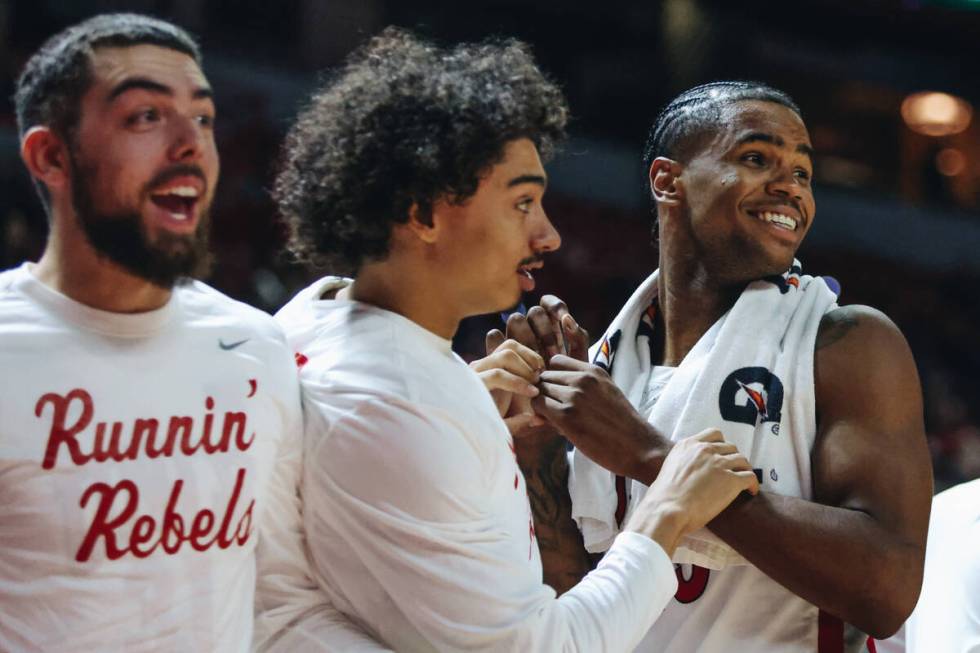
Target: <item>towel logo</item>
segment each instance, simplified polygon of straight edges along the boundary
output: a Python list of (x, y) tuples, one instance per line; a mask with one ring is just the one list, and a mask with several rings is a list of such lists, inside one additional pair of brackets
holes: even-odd
[(604, 337), (592, 363), (602, 368), (607, 372), (611, 373), (613, 361), (619, 341), (622, 335), (622, 331), (618, 329), (610, 336)]
[(773, 422), (777, 424), (781, 421), (781, 412), (783, 400), (783, 385), (779, 378), (764, 367), (745, 367), (732, 372), (722, 384), (719, 396), (719, 410), (724, 420), (747, 424), (754, 427), (758, 422)]
[(774, 275), (761, 279), (774, 284), (779, 288), (781, 294), (787, 294), (791, 288), (800, 289), (800, 281), (799, 276), (802, 271), (801, 265), (794, 264), (785, 275)]

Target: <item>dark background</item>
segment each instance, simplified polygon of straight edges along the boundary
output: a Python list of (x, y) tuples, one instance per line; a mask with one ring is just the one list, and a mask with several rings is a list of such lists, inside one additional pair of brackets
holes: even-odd
[[(565, 88), (572, 108), (571, 141), (548, 167), (552, 182), (545, 203), (565, 242), (538, 277), (538, 288), (563, 296), (592, 335), (599, 334), (637, 284), (657, 265), (639, 155), (648, 129), (659, 108), (679, 92), (700, 82), (730, 78), (760, 79), (789, 92), (802, 107), (815, 148), (817, 220), (800, 253), (806, 272), (836, 276), (843, 286), (841, 303), (866, 303), (885, 311), (899, 324), (913, 348), (925, 392), (927, 426), (939, 488), (980, 475), (980, 291), (980, 117), (958, 134), (939, 137), (920, 136), (905, 125), (899, 107), (909, 93), (931, 89), (957, 95), (974, 107), (980, 106), (980, 0), (737, 2), (702, 0), (559, 2), (492, 0), (446, 3), (423, 0), (179, 0), (111, 1), (0, 0), (0, 268), (39, 257), (46, 231), (45, 219), (20, 161), (10, 94), (21, 65), (48, 35), (97, 12), (119, 10), (139, 11), (175, 21), (202, 39), (206, 71), (216, 91), (222, 176), (213, 216), (217, 268), (209, 282), (228, 294), (273, 311), (318, 273), (288, 265), (277, 252), (283, 232), (268, 194), (282, 134), (321, 72), (387, 24), (401, 25), (443, 43), (512, 35), (531, 43), (543, 67)], [(479, 353), (487, 326), (500, 324), (497, 316), (467, 320), (457, 337), (456, 348), (467, 357)]]

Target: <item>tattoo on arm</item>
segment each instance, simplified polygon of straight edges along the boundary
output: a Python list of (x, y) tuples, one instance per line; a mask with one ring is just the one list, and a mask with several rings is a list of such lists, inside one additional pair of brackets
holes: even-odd
[(593, 566), (584, 548), (580, 532), (571, 517), (571, 501), (567, 486), (569, 472), (564, 439), (557, 439), (531, 464), (526, 464), (518, 458), (526, 481), (538, 544), (544, 569), (544, 581), (561, 594), (574, 586)]
[(816, 339), (815, 348), (818, 350), (836, 343), (844, 337), (855, 327), (859, 324), (857, 314), (848, 307), (841, 307), (830, 312), (823, 316)]

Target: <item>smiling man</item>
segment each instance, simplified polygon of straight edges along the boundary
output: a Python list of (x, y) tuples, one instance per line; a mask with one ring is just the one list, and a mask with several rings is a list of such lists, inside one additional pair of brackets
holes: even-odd
[[(512, 316), (508, 332), (550, 360), (533, 407), (547, 422), (518, 449), (533, 498), (547, 579), (564, 589), (589, 568), (582, 547), (595, 554), (605, 550), (657, 474), (666, 452), (701, 428), (716, 426), (745, 453), (762, 480), (759, 496), (735, 502), (701, 532), (679, 543), (676, 556), (679, 590), (637, 651), (849, 651), (864, 647), (869, 634), (879, 637), (893, 633), (915, 605), (921, 582), (931, 483), (917, 371), (907, 344), (895, 325), (877, 310), (862, 306), (840, 307), (824, 280), (803, 275), (793, 256), (815, 219), (810, 139), (797, 106), (785, 93), (754, 82), (717, 82), (685, 91), (664, 109), (650, 131), (644, 160), (658, 220), (659, 269), (643, 282), (591, 352), (593, 364), (560, 355), (562, 329), (574, 329), (574, 321), (558, 298), (548, 297), (525, 318)], [(570, 468), (559, 431), (577, 446)]]
[[(561, 241), (541, 205), (547, 179), (541, 162), (562, 135), (567, 113), (560, 91), (542, 76), (525, 47), (515, 41), (441, 49), (396, 30), (388, 30), (354, 55), (315, 96), (288, 136), (284, 169), (275, 185), (281, 208), (295, 228), (294, 250), (313, 259), (325, 259), (355, 275), (353, 280), (327, 276), (300, 293), (278, 315), (300, 363), (307, 421), (303, 487), (305, 526), (316, 577), (336, 606), (397, 651), (625, 651), (634, 646), (677, 586), (667, 556), (681, 535), (697, 528), (743, 490), (758, 486), (743, 457), (715, 431), (706, 431), (666, 459), (661, 476), (597, 570), (559, 600), (541, 580), (541, 563), (525, 487), (504, 422), (479, 376), (451, 352), (450, 341), (462, 317), (507, 308), (533, 285), (532, 271)], [(535, 353), (512, 342), (501, 345), (495, 361), (511, 371), (484, 376), (489, 386), (528, 395), (543, 363)]]
[[(280, 329), (269, 316), (230, 299), (191, 278), (207, 270), (208, 212), (220, 172), (213, 131), (215, 109), (196, 43), (184, 31), (168, 23), (136, 14), (95, 16), (52, 37), (29, 59), (17, 84), (16, 103), (22, 158), (35, 182), (49, 219), (50, 235), (41, 260), (0, 274), (0, 379), (0, 649), (7, 651), (247, 651), (252, 645), (256, 569), (264, 572), (262, 619), (268, 633), (301, 614), (284, 606), (283, 595), (302, 608), (323, 603), (306, 573), (299, 526), (298, 485), (301, 421), (295, 366)], [(327, 608), (316, 608), (321, 627)]]

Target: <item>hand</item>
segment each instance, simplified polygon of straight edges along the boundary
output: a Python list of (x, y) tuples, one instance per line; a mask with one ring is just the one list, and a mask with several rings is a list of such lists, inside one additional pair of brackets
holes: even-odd
[(655, 432), (653, 428), (633, 407), (604, 369), (560, 354), (551, 359), (548, 370), (542, 373), (539, 386), (542, 393), (531, 402), (534, 409), (592, 460), (612, 472), (650, 483), (657, 473), (657, 463), (670, 447), (671, 443)]
[(533, 306), (525, 316), (516, 313), (511, 315), (507, 323), (507, 338), (511, 338), (540, 353), (547, 362), (555, 354), (566, 354), (578, 360), (588, 361), (588, 334), (572, 317), (563, 301), (552, 295), (545, 295), (538, 306)]
[(759, 492), (759, 482), (746, 458), (740, 454), (734, 445), (725, 441), (721, 431), (709, 429), (696, 435), (676, 443), (662, 464), (660, 472), (632, 515), (625, 529), (642, 532), (657, 540), (670, 555), (681, 537), (703, 527), (726, 507), (744, 490), (754, 495)]
[(476, 372), (490, 392), (499, 412), (514, 437), (525, 428), (543, 424), (544, 420), (534, 414), (530, 404), (530, 398), (539, 395), (539, 390), (535, 386), (544, 367), (544, 361), (536, 352), (513, 339), (505, 340), (503, 334), (498, 330), (491, 330), (486, 337), (487, 356), (470, 363), (470, 367)]

